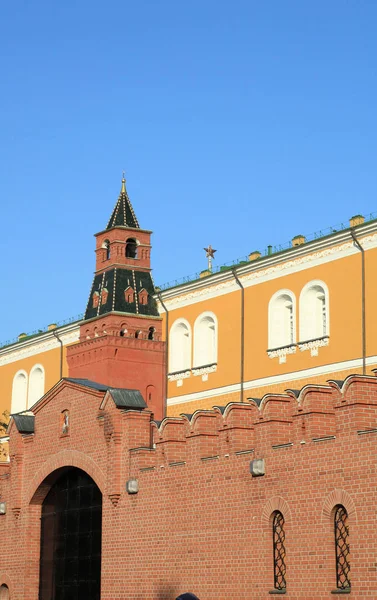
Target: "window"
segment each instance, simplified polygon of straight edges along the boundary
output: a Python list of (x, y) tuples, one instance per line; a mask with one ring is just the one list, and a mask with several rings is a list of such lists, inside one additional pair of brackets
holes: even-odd
[(277, 511), (273, 515), (272, 525), (273, 543), (274, 573), (274, 590), (286, 590), (286, 584), (285, 545), (284, 517), (281, 512)]
[(343, 590), (351, 588), (350, 575), (350, 555), (349, 538), (348, 515), (346, 510), (342, 505), (335, 506), (334, 519), (335, 550), (336, 556), (336, 579), (337, 589)]
[(169, 348), (169, 371), (172, 373), (191, 369), (191, 328), (189, 324), (186, 320), (182, 319), (173, 324), (170, 331)]
[(146, 305), (148, 302), (148, 293), (143, 287), (139, 292), (138, 294), (139, 302), (140, 305)]
[(68, 410), (64, 410), (61, 414), (61, 435), (68, 435), (69, 433), (69, 412)]
[(28, 407), (33, 406), (44, 394), (45, 375), (43, 367), (40, 365), (35, 365), (32, 369), (30, 373), (29, 379), (28, 402)]
[(13, 381), (12, 392), (11, 413), (17, 413), (23, 411), (27, 409), (27, 389), (28, 377), (26, 371), (19, 371), (14, 377)]
[(124, 292), (125, 297), (125, 301), (128, 303), (133, 303), (134, 301), (134, 291), (132, 287), (130, 286), (126, 288), (126, 289)]
[(9, 600), (9, 589), (7, 585), (5, 584), (4, 584), (0, 586), (0, 600)]
[(96, 290), (93, 294), (92, 298), (92, 302), (93, 308), (97, 308), (99, 304), (99, 292), (97, 291)]
[(110, 244), (109, 240), (105, 240), (102, 245), (102, 248), (106, 249), (105, 250), (104, 256), (105, 260), (109, 260), (110, 258)]
[(196, 367), (213, 364), (217, 362), (217, 317), (212, 313), (207, 312), (200, 315), (195, 322), (194, 331), (194, 366)]
[(153, 327), (149, 327), (148, 332), (148, 339), (150, 340), (154, 340), (155, 330), (156, 329), (152, 326)]
[(126, 242), (125, 256), (129, 258), (137, 259), (138, 241), (134, 238), (128, 238)]
[(287, 346), (295, 343), (296, 337), (296, 302), (294, 294), (288, 290), (281, 290), (272, 296), (269, 306), (268, 347), (272, 349)]
[(300, 341), (317, 339), (329, 335), (329, 295), (327, 285), (320, 281), (311, 281), (303, 289), (300, 296)]

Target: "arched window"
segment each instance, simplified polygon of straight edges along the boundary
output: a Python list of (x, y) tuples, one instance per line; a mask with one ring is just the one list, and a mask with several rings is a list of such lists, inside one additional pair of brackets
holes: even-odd
[(102, 248), (106, 249), (105, 250), (105, 260), (109, 260), (110, 258), (110, 252), (111, 254), (110, 248), (110, 244), (109, 240), (105, 240), (102, 245)]
[(336, 579), (337, 589), (343, 590), (351, 588), (350, 573), (350, 553), (349, 538), (348, 515), (346, 509), (341, 505), (336, 505), (334, 513), (334, 527), (335, 543), (336, 565)]
[(11, 413), (17, 413), (23, 411), (27, 409), (27, 387), (28, 377), (25, 371), (19, 371), (14, 377), (13, 381), (12, 392)]
[(191, 328), (188, 322), (184, 319), (180, 319), (173, 324), (170, 331), (169, 346), (169, 371), (172, 373), (191, 369)]
[(141, 337), (142, 335), (142, 330), (136, 330), (135, 333), (135, 338), (137, 339)]
[(327, 285), (320, 281), (310, 281), (303, 289), (300, 295), (300, 341), (316, 339), (329, 335), (329, 295)]
[(148, 334), (148, 339), (150, 340), (154, 340), (155, 330), (156, 329), (152, 326), (153, 327), (149, 327)]
[(134, 238), (128, 238), (126, 242), (125, 256), (129, 258), (137, 259), (138, 241)]
[(9, 600), (10, 596), (9, 595), (9, 589), (7, 585), (5, 584), (4, 584), (0, 586), (0, 600)]
[(61, 414), (61, 435), (68, 435), (69, 433), (69, 412), (68, 410), (64, 410)]
[(269, 304), (269, 315), (268, 338), (268, 347), (272, 349), (287, 346), (295, 343), (296, 337), (296, 302), (294, 294), (288, 290), (280, 290), (271, 297)]
[(194, 329), (194, 366), (196, 367), (213, 364), (217, 362), (217, 318), (213, 313), (205, 312), (200, 315), (195, 322)]
[(33, 406), (44, 394), (45, 376), (43, 367), (40, 365), (35, 365), (32, 369), (30, 373), (29, 380), (28, 403), (28, 407)]
[(286, 590), (286, 571), (285, 558), (286, 554), (285, 549), (285, 541), (284, 518), (281, 512), (277, 511), (273, 514), (272, 525), (273, 546), (274, 568), (274, 589), (279, 590)]

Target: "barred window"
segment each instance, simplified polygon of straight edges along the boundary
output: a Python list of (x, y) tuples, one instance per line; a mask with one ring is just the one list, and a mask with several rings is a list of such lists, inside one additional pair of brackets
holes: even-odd
[(170, 331), (169, 344), (169, 369), (170, 373), (182, 371), (191, 369), (191, 325), (184, 319), (178, 319), (173, 324)]
[(269, 303), (268, 320), (268, 348), (272, 349), (287, 346), (295, 343), (296, 339), (296, 300), (294, 294), (289, 290), (280, 290), (272, 296)]
[(336, 555), (336, 571), (337, 589), (347, 589), (351, 588), (350, 573), (350, 555), (349, 536), (348, 515), (346, 509), (341, 505), (335, 506), (334, 521), (335, 547)]
[(273, 516), (272, 528), (273, 530), (273, 543), (274, 565), (274, 589), (279, 590), (286, 590), (286, 575), (285, 554), (286, 556), (284, 541), (285, 543), (284, 518), (281, 512), (276, 511)]
[(321, 281), (312, 281), (304, 286), (300, 296), (300, 340), (302, 341), (321, 338), (329, 335), (329, 294), (328, 289), (325, 283)]

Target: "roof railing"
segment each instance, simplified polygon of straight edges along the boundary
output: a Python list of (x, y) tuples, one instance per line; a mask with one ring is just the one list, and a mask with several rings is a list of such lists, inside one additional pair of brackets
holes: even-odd
[[(314, 241), (327, 236), (350, 228), (349, 221), (338, 224), (334, 226), (325, 228), (304, 236), (306, 242)], [(192, 275), (173, 280), (158, 286), (159, 290), (163, 291), (187, 283), (200, 279), (200, 272), (197, 272)], [(212, 269), (211, 274), (213, 274), (230, 269), (235, 266), (240, 266), (244, 263), (250, 263), (248, 256), (244, 256), (221, 265), (218, 265)], [(261, 254), (261, 256), (270, 256), (290, 249), (294, 247), (291, 239), (289, 242), (271, 246), (267, 246)], [(377, 219), (377, 211), (364, 216), (364, 224)]]
[[(305, 239), (305, 243), (323, 238), (327, 236), (350, 228), (349, 222), (343, 222), (337, 225), (319, 230), (308, 235), (303, 236)], [(196, 273), (173, 280), (159, 286), (158, 289), (162, 291), (195, 281), (201, 278), (201, 271)], [(249, 256), (244, 256), (229, 262), (215, 266), (210, 273), (213, 274), (232, 269), (235, 266), (240, 266), (250, 262)], [(24, 335), (21, 340), (17, 337), (0, 343), (0, 349), (4, 348), (13, 344), (33, 338), (48, 332), (48, 325), (43, 328), (33, 331)], [(286, 251), (294, 247), (291, 239), (289, 242), (272, 246), (267, 246), (261, 256), (271, 256), (278, 253)], [(72, 323), (80, 321), (84, 318), (84, 314), (80, 314), (73, 317), (62, 320), (56, 323), (56, 328)], [(377, 219), (377, 212), (372, 212), (364, 216), (364, 224), (373, 221)]]
[[(18, 336), (12, 339), (5, 340), (4, 342), (0, 342), (0, 349), (17, 343), (22, 341), (23, 342), (46, 333), (50, 331), (48, 325), (42, 328), (22, 335), (21, 340)], [(80, 321), (84, 318), (84, 314), (83, 313), (54, 323), (56, 325), (56, 329), (72, 323)]]

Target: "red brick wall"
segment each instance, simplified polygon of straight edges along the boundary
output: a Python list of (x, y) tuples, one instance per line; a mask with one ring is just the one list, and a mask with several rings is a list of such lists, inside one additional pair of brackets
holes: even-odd
[[(153, 413), (155, 419), (163, 419), (165, 412), (166, 384), (166, 353), (165, 342), (161, 341), (161, 318), (136, 317), (131, 315), (123, 316), (110, 314), (81, 325), (80, 342), (71, 346), (67, 350), (67, 359), (69, 370), (69, 377), (76, 378), (86, 378), (113, 387), (136, 389), (140, 391), (149, 408)], [(153, 341), (148, 339), (149, 327), (154, 327), (155, 332)], [(135, 338), (135, 330), (141, 331), (139, 337)], [(120, 332), (126, 333), (122, 338)]]
[[(150, 240), (151, 232), (146, 230), (121, 228), (118, 227), (96, 234), (96, 272), (107, 269), (112, 266), (119, 265), (133, 269), (146, 271), (150, 270), (150, 255), (151, 251)], [(133, 259), (126, 256), (126, 243), (129, 238), (138, 240), (137, 258)], [(110, 244), (110, 259), (106, 260), (106, 249), (102, 247), (106, 239)]]
[[(0, 583), (8, 584), (12, 600), (34, 600), (38, 598), (40, 514), (41, 503), (60, 467), (70, 465), (83, 469), (96, 481), (103, 494), (102, 600), (172, 600), (183, 591), (192, 591), (202, 600), (266, 600), (273, 585), (271, 514), (278, 509), (284, 514), (286, 535), (287, 598), (304, 600), (333, 598), (331, 591), (336, 588), (333, 519), (333, 508), (342, 503), (348, 511), (350, 528), (352, 599), (377, 598), (377, 543), (375, 534), (377, 470), (377, 377), (350, 376), (341, 390), (334, 384), (327, 386), (305, 386), (297, 400), (294, 394), (264, 397), (260, 410), (253, 404), (230, 404), (225, 410), (197, 411), (192, 418), (166, 418), (159, 427), (150, 422), (150, 412), (123, 412), (116, 409), (111, 398), (104, 402), (103, 394), (62, 381), (37, 405), (34, 436), (20, 436), (13, 423), (10, 430), (11, 464), (0, 467), (0, 499), (7, 502), (7, 514), (0, 517), (3, 534), (0, 558)], [(252, 479), (248, 465), (253, 458), (265, 458), (266, 475)], [(60, 436), (62, 410), (70, 410), (70, 431), (68, 436)], [(135, 496), (126, 494), (125, 485), (130, 476), (139, 479), (139, 492)]]

